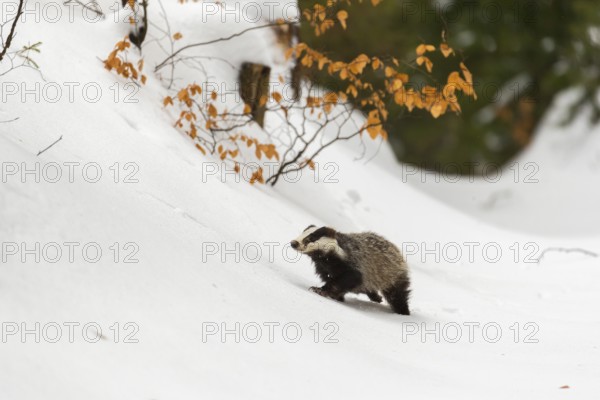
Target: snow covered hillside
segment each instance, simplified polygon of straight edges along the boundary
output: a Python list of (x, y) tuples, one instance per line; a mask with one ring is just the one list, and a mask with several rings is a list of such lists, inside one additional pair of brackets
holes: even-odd
[[(42, 41), (42, 53), (35, 57), (42, 73), (23, 67), (3, 76), (0, 121), (17, 120), (0, 124), (0, 240), (2, 247), (0, 270), (0, 399), (110, 399), (369, 398), (389, 396), (411, 399), (591, 399), (600, 392), (600, 294), (595, 285), (600, 279), (600, 245), (596, 209), (573, 202), (565, 189), (543, 192), (549, 201), (532, 223), (524, 213), (504, 223), (493, 212), (457, 210), (459, 184), (421, 190), (403, 181), (406, 168), (397, 164), (387, 144), (357, 141), (331, 147), (320, 157), (316, 172), (306, 170), (298, 181), (283, 181), (274, 188), (237, 181), (231, 173), (223, 176), (219, 161), (200, 154), (191, 141), (173, 126), (174, 116), (162, 106), (162, 99), (171, 93), (151, 69), (163, 56), (151, 42), (145, 55), (148, 83), (133, 92), (122, 79), (104, 69), (101, 60), (127, 32), (128, 24), (113, 22), (114, 4), (101, 0), (107, 19), (92, 24), (77, 14), (71, 23), (65, 10), (57, 23), (27, 15), (18, 30), (17, 46)], [(365, 296), (348, 295), (345, 304), (326, 299), (306, 290), (319, 283), (309, 259), (292, 251), (287, 244), (310, 224), (333, 226), (343, 232), (373, 230), (403, 248), (413, 275), (412, 316), (394, 315), (386, 304), (371, 303)], [(185, 37), (208, 40), (241, 31), (246, 25), (212, 20), (202, 25), (200, 3), (163, 2), (170, 24)], [(256, 31), (227, 42), (202, 48), (197, 54), (226, 59), (235, 66), (248, 59), (278, 65), (270, 34)], [(214, 81), (232, 83), (236, 72), (216, 59), (204, 59), (206, 72)], [(529, 153), (540, 160), (556, 158), (546, 136), (559, 134), (543, 131)], [(575, 181), (586, 176), (587, 190), (599, 197), (585, 166), (575, 162), (564, 174)], [(539, 186), (507, 185), (517, 202), (529, 199)], [(594, 150), (583, 144), (567, 158), (598, 150), (596, 137)], [(485, 196), (487, 191), (474, 184), (466, 189), (474, 196)], [(159, 21), (160, 6), (151, 1), (151, 20)], [(28, 8), (43, 10), (46, 2), (28, 1)], [(58, 86), (63, 94), (55, 103), (49, 100)], [(563, 218), (563, 213), (578, 216), (579, 224)]]
[(483, 177), (468, 176), (461, 178), (452, 175), (452, 167), (439, 174), (433, 174), (407, 167), (403, 169), (403, 180), (478, 218), (509, 229), (518, 229), (538, 235), (557, 237), (600, 237), (600, 213), (596, 210), (600, 199), (600, 191), (597, 184), (600, 167), (600, 126), (590, 125), (588, 112), (585, 108), (571, 124), (563, 126), (570, 104), (579, 96), (575, 90), (558, 96), (551, 112), (547, 115), (532, 145), (518, 157), (510, 162), (500, 170), (497, 165), (481, 163), (475, 167), (484, 171)]

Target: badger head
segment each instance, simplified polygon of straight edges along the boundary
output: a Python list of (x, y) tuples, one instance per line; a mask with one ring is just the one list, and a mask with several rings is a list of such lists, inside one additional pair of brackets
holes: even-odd
[(292, 240), (290, 244), (292, 248), (304, 254), (311, 255), (320, 255), (337, 254), (340, 258), (344, 258), (344, 250), (340, 247), (336, 238), (336, 232), (333, 228), (327, 227), (318, 228), (313, 225), (311, 225), (305, 229), (299, 237), (294, 240)]

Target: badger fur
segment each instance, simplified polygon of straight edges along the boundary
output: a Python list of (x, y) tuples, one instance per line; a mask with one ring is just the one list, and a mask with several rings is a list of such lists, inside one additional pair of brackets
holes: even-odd
[(380, 303), (382, 299), (380, 292), (389, 304), (394, 312), (405, 315), (410, 315), (408, 300), (410, 292), (410, 279), (407, 265), (397, 246), (373, 232), (343, 234), (329, 227), (318, 228), (312, 225), (305, 229), (299, 237), (291, 242), (291, 247), (309, 256), (315, 264), (316, 272), (325, 284), (321, 288), (311, 286), (310, 290), (324, 296), (343, 301), (345, 293), (364, 293), (373, 301)]

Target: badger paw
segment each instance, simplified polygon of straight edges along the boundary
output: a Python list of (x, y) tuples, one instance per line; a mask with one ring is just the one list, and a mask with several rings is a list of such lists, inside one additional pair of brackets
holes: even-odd
[(320, 295), (321, 296), (326, 297), (330, 297), (329, 293), (321, 288), (319, 287), (310, 287), (309, 290), (310, 291)]
[(366, 292), (367, 295), (370, 300), (377, 303), (381, 303), (383, 300), (381, 296), (377, 292), (373, 291), (370, 291)]
[(331, 292), (319, 287), (310, 287), (309, 290), (310, 291), (320, 295), (320, 296), (333, 299), (341, 302), (345, 301), (343, 296), (336, 296), (332, 293)]

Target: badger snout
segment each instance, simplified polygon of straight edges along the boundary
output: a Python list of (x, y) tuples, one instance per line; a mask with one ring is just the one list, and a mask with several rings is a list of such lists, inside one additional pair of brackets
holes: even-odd
[(300, 243), (298, 241), (294, 240), (293, 239), (290, 243), (291, 247), (296, 250), (298, 250), (298, 249), (300, 245)]

